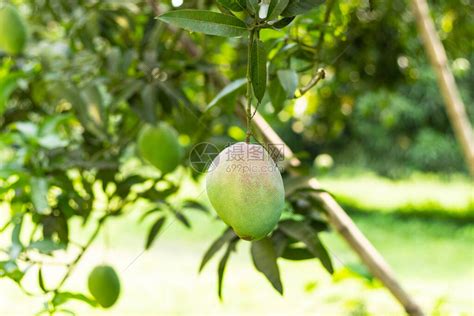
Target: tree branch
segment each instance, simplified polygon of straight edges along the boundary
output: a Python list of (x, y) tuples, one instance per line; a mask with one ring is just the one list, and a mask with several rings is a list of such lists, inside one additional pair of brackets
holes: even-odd
[(429, 7), (426, 0), (412, 0), (412, 8), (414, 12), (420, 33), (424, 43), (426, 51), (432, 66), (437, 76), (438, 84), (444, 99), (445, 106), (455, 134), (463, 150), (465, 160), (471, 175), (474, 177), (474, 132), (466, 114), (465, 107), (461, 98), (453, 75), (448, 65), (448, 59), (444, 48), (438, 36), (433, 22), (429, 14)]
[(321, 80), (325, 79), (326, 75), (326, 73), (324, 69), (323, 68), (319, 68), (316, 74), (305, 87), (299, 89), (300, 96), (302, 96), (308, 92), (310, 90)]

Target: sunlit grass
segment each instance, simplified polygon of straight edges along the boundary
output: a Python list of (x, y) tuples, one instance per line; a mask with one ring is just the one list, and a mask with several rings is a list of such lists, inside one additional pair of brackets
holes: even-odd
[(340, 203), (362, 210), (390, 212), (405, 212), (432, 215), (444, 215), (453, 217), (474, 219), (474, 183), (466, 177), (461, 176), (443, 177), (437, 175), (421, 174), (414, 174), (409, 179), (395, 180), (379, 177), (369, 173), (350, 175), (344, 174), (336, 176), (325, 176), (320, 179), (323, 187), (336, 196)]

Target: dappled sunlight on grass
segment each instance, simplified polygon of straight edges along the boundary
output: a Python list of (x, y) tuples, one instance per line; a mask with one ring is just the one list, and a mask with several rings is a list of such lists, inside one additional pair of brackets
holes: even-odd
[(416, 174), (407, 179), (395, 180), (379, 177), (370, 173), (354, 175), (327, 176), (320, 178), (323, 187), (336, 196), (339, 202), (361, 210), (397, 212), (423, 213), (454, 216), (460, 218), (469, 218), (474, 219), (474, 184), (466, 177), (461, 176), (445, 178), (436, 175)]

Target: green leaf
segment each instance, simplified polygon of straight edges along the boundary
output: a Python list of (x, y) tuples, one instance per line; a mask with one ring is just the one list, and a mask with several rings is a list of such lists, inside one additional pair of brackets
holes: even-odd
[(362, 264), (357, 262), (353, 262), (353, 263), (346, 264), (346, 268), (352, 272), (365, 279), (369, 281), (373, 281), (374, 280), (374, 276), (372, 274), (367, 268), (366, 266)]
[(289, 25), (295, 18), (296, 17), (286, 17), (282, 19), (273, 24), (272, 26), (277, 29), (281, 29)]
[(38, 214), (47, 214), (49, 209), (47, 197), (48, 191), (48, 184), (46, 179), (44, 178), (33, 177), (30, 182), (31, 190), (31, 199), (34, 206)]
[(63, 304), (70, 300), (79, 300), (88, 304), (93, 307), (97, 307), (98, 305), (96, 301), (90, 298), (85, 295), (80, 293), (66, 292), (58, 292), (54, 297), (52, 301), (52, 302), (54, 306), (58, 306)]
[(18, 283), (19, 282), (21, 281), (25, 273), (21, 271), (15, 261), (10, 260), (8, 261), (1, 261), (0, 264), (0, 277), (7, 277)]
[(199, 272), (201, 272), (210, 259), (228, 242), (236, 238), (235, 234), (231, 228), (229, 228), (217, 239), (216, 239), (204, 255), (199, 269)]
[(145, 247), (146, 250), (148, 250), (151, 246), (154, 240), (158, 234), (160, 230), (161, 230), (166, 219), (165, 217), (161, 217), (154, 223), (150, 230)]
[(38, 127), (35, 123), (29, 122), (16, 122), (15, 125), (16, 130), (20, 132), (26, 139), (36, 139), (38, 135)]
[(254, 15), (258, 12), (259, 8), (258, 4), (258, 0), (246, 0), (246, 6), (250, 13)]
[(53, 149), (66, 147), (68, 145), (68, 141), (61, 138), (59, 135), (55, 134), (50, 134), (39, 138), (38, 142), (41, 147), (51, 150)]
[(176, 217), (178, 221), (179, 221), (185, 226), (188, 228), (191, 228), (191, 225), (189, 221), (181, 212), (177, 211), (176, 210), (175, 215)]
[(44, 254), (50, 254), (55, 251), (65, 249), (65, 245), (61, 243), (56, 243), (50, 239), (44, 239), (42, 240), (36, 241), (31, 243), (28, 247), (32, 249), (36, 249), (40, 252)]
[[(12, 248), (22, 249), (23, 247), (20, 238), (22, 227), (22, 225), (23, 221), (21, 217), (20, 220), (16, 223), (15, 224), (12, 233)], [(12, 256), (15, 257), (17, 256)]]
[(322, 264), (328, 272), (332, 274), (334, 271), (331, 260), (327, 251), (322, 244), (317, 235), (310, 226), (303, 222), (296, 221), (290, 220), (286, 220), (279, 223), (279, 229), (288, 236), (304, 243), (310, 252), (315, 256), (319, 258)]
[(279, 70), (277, 73), (278, 78), (282, 86), (286, 92), (286, 95), (287, 99), (291, 99), (295, 97), (295, 92), (298, 86), (298, 77), (297, 73), (293, 70), (292, 69), (289, 69), (285, 70)]
[(289, 0), (272, 0), (270, 4), (268, 17), (267, 18), (268, 20), (272, 20), (277, 18), (277, 17), (281, 15), (281, 14), (289, 4)]
[(44, 121), (40, 124), (39, 131), (39, 135), (41, 136), (45, 136), (51, 134), (55, 134), (55, 133), (58, 129), (59, 126), (73, 119), (73, 115), (69, 113), (70, 114), (59, 114), (52, 116), (50, 116), (46, 117)]
[(253, 262), (257, 270), (264, 274), (269, 281), (276, 290), (281, 294), (283, 294), (283, 287), (281, 282), (279, 269), (277, 263), (277, 257), (275, 249), (272, 240), (268, 238), (265, 238), (258, 241), (252, 242), (251, 247), (251, 251)]
[(272, 241), (274, 245), (275, 251), (277, 257), (280, 257), (287, 246), (289, 242), (288, 237), (280, 231), (276, 230), (271, 236)]
[(138, 175), (132, 175), (121, 181), (117, 183), (117, 188), (116, 195), (117, 195), (124, 199), (131, 191), (133, 185), (142, 183), (146, 181), (146, 179)]
[(10, 73), (1, 78), (0, 79), (0, 115), (2, 115), (4, 111), (8, 101), (11, 95), (17, 87), (17, 80), (23, 76), (21, 73)]
[(304, 248), (296, 247), (287, 247), (283, 252), (281, 256), (281, 257), (285, 259), (297, 261), (302, 260), (306, 260), (315, 258), (315, 255), (311, 253), (308, 249)]
[(306, 13), (307, 12), (324, 2), (324, 0), (292, 0), (281, 14), (282, 16), (286, 17), (290, 17)]
[(41, 265), (38, 270), (38, 282), (41, 289), (44, 293), (47, 293), (48, 291), (45, 286), (42, 270), (42, 269)]
[(270, 100), (272, 105), (275, 110), (276, 115), (277, 114), (283, 109), (285, 101), (286, 101), (287, 97), (287, 95), (279, 80), (276, 78), (270, 82), (269, 88), (269, 92)]
[(247, 82), (245, 78), (243, 78), (234, 81), (230, 83), (220, 91), (216, 97), (212, 100), (206, 108), (206, 112), (212, 108), (222, 100), (222, 99), (238, 90), (239, 88), (243, 87), (246, 83)]
[(55, 234), (63, 244), (67, 244), (69, 240), (69, 228), (67, 219), (63, 213), (56, 214), (58, 215), (53, 214), (51, 215), (41, 217), (41, 223), (43, 230), (43, 235), (45, 239), (51, 239)]
[(184, 28), (190, 31), (199, 32), (210, 35), (229, 37), (237, 37), (241, 36), (247, 32), (247, 27), (245, 23), (236, 17), (215, 12), (202, 10), (177, 10), (168, 12), (159, 16), (159, 19), (164, 22), (172, 24), (178, 27)]
[(221, 300), (222, 300), (222, 295), (223, 281), (225, 270), (226, 265), (232, 251), (234, 251), (236, 246), (237, 240), (234, 240), (230, 242), (224, 254), (219, 263), (218, 270), (218, 295)]
[(183, 202), (183, 208), (188, 209), (192, 209), (201, 211), (207, 213), (209, 212), (209, 209), (205, 206), (199, 202), (194, 200), (188, 199)]
[(244, 0), (218, 0), (218, 4), (219, 3), (226, 8), (232, 11), (239, 12), (243, 11), (246, 7), (246, 1)]
[(251, 80), (254, 93), (255, 96), (260, 103), (263, 98), (265, 93), (266, 88), (267, 76), (267, 67), (266, 65), (267, 61), (267, 57), (264, 45), (260, 40), (256, 39), (252, 45), (250, 65), (251, 75)]

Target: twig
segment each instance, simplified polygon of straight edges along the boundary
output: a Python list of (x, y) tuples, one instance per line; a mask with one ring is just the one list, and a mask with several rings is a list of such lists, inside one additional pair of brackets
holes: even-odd
[(255, 33), (255, 30), (251, 30), (249, 36), (248, 46), (247, 67), (247, 75), (246, 73), (247, 81), (247, 97), (246, 122), (247, 126), (246, 137), (246, 143), (249, 144), (252, 133), (252, 129), (251, 122), (253, 117), (251, 109), (252, 107), (252, 91), (251, 68), (251, 55)]
[(70, 264), (66, 273), (53, 291), (53, 292), (57, 293), (64, 284), (71, 274), (76, 266), (83, 256), (87, 250), (91, 245), (97, 236), (101, 229), (103, 224), (109, 215), (110, 214), (107, 214), (102, 217), (99, 220), (96, 228), (92, 235), (90, 237), (87, 243), (84, 245), (82, 250), (73, 262)]
[(302, 88), (299, 89), (300, 96), (302, 96), (308, 92), (310, 90), (321, 80), (325, 79), (326, 75), (326, 73), (324, 69), (322, 68), (318, 69), (318, 70), (316, 74), (310, 81), (307, 85)]

